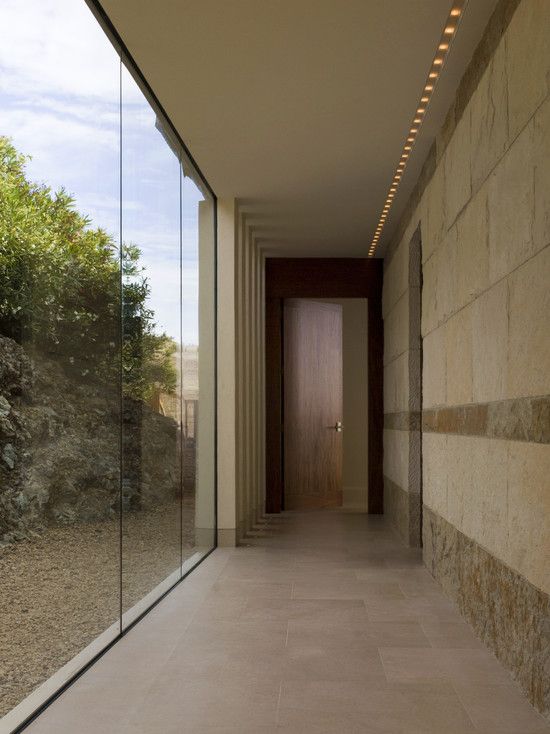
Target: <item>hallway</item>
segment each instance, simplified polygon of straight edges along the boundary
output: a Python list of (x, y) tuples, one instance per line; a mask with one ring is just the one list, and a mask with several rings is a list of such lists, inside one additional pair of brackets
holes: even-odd
[(218, 549), (29, 727), (30, 734), (108, 733), (121, 734), (271, 734), (276, 731), (297, 734), (542, 734), (550, 729), (528, 703), (506, 671), (480, 643), (422, 565), (419, 551), (405, 548), (382, 518), (336, 511), (291, 513), (269, 518), (267, 527), (245, 547)]

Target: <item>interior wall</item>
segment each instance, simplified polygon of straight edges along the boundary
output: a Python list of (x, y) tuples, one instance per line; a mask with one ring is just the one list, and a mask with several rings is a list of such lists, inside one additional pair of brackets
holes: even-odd
[(342, 336), (343, 364), (343, 463), (343, 507), (367, 511), (368, 507), (368, 375), (367, 371), (368, 353), (367, 339), (368, 329), (368, 299), (353, 298), (345, 299), (321, 299), (327, 302), (337, 303), (342, 306), (343, 330)]
[(264, 516), (265, 498), (265, 416), (264, 338), (265, 324), (264, 303), (265, 259), (252, 236), (247, 212), (236, 199), (218, 200), (218, 545), (236, 545), (251, 532), (255, 531)]
[(423, 383), (422, 390), (423, 533), (425, 562), (477, 631), (513, 673), (537, 708), (550, 715), (550, 690), (547, 664), (550, 654), (550, 346), (548, 315), (550, 311), (550, 50), (547, 33), (550, 23), (550, 4), (545, 0), (501, 0), (464, 78), (386, 259), (383, 299), (385, 326), (385, 472), (394, 500), (386, 506), (391, 519), (399, 525), (400, 499), (407, 491), (410, 461), (406, 427), (417, 419), (409, 412), (409, 246), (417, 226), (421, 225), (423, 285), (422, 294)]

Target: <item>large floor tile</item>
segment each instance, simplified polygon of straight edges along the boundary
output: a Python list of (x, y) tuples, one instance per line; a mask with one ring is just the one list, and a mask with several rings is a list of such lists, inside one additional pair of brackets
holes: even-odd
[(422, 565), (419, 551), (404, 548), (383, 519), (352, 513), (326, 511), (283, 514), (257, 530), (245, 547), (215, 552), (30, 726), (29, 734), (316, 734), (544, 734), (550, 727), (537, 715), (502, 666), (480, 642)]

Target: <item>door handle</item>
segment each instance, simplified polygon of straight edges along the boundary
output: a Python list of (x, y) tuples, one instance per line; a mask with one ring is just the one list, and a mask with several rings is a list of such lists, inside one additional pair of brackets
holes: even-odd
[(336, 423), (333, 427), (333, 429), (337, 432), (342, 432), (343, 428), (343, 425), (341, 421), (336, 421)]

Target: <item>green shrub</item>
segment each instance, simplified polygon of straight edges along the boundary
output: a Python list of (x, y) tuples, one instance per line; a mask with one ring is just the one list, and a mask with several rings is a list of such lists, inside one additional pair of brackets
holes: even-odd
[[(150, 289), (144, 269), (139, 265), (140, 251), (135, 245), (123, 245), (121, 256), (111, 236), (100, 228), (92, 229), (90, 220), (75, 210), (74, 201), (64, 189), (53, 193), (49, 187), (29, 182), (25, 172), (26, 157), (20, 154), (6, 137), (0, 137), (0, 332), (28, 348), (60, 361), (68, 371), (117, 383), (122, 368), (124, 391), (130, 397), (147, 400), (155, 391), (174, 392), (177, 378), (172, 356), (178, 347), (168, 335), (155, 333), (154, 313), (147, 306)], [(121, 291), (124, 302), (121, 309)]]

